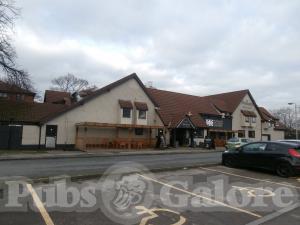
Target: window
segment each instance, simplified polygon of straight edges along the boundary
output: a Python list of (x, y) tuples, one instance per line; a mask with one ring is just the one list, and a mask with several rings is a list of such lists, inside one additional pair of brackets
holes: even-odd
[(243, 130), (239, 130), (238, 133), (238, 137), (240, 138), (244, 138), (245, 136), (245, 131)]
[(148, 113), (144, 110), (139, 110), (138, 118), (141, 119), (146, 119), (146, 114)]
[(243, 151), (248, 152), (254, 152), (265, 151), (267, 144), (265, 143), (252, 143), (254, 144), (249, 144), (244, 146), (243, 149)]
[(194, 133), (194, 138), (204, 138), (204, 129), (202, 129), (196, 128), (195, 132)]
[(0, 98), (7, 98), (7, 93), (0, 93)]
[(124, 108), (122, 109), (123, 113), (122, 114), (123, 118), (131, 118), (131, 109), (129, 108)]
[(248, 137), (251, 138), (255, 138), (255, 131), (249, 131), (248, 133)]
[(21, 95), (19, 94), (16, 95), (16, 100), (19, 101), (21, 100)]
[(256, 123), (256, 117), (252, 117), (252, 123)]
[(267, 145), (269, 146), (268, 147), (267, 150), (269, 151), (276, 152), (285, 151), (286, 149), (283, 145), (271, 143)]
[(245, 122), (249, 123), (250, 121), (248, 116), (245, 117)]
[(143, 128), (136, 128), (135, 130), (135, 134), (136, 136), (140, 136), (144, 134), (143, 130), (144, 132)]

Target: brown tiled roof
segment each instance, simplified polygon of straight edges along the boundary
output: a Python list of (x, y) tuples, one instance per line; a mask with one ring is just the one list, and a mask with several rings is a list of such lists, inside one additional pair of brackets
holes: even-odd
[(249, 117), (256, 117), (258, 116), (254, 113), (256, 112), (245, 110), (241, 110), (241, 112), (244, 116)]
[(53, 119), (58, 116), (84, 104), (101, 95), (110, 91), (114, 88), (132, 79), (134, 79), (144, 91), (145, 93), (156, 107), (158, 105), (156, 101), (153, 98), (147, 91), (146, 88), (139, 78), (136, 73), (133, 73), (114, 82), (106, 86), (95, 91), (91, 94), (84, 98), (78, 102), (72, 105), (66, 109), (62, 112), (60, 112), (48, 119), (49, 120)]
[(147, 103), (141, 102), (134, 102), (136, 109), (141, 110), (147, 111), (148, 109)]
[[(146, 89), (149, 93), (155, 100), (158, 103), (159, 107), (158, 111), (162, 119), (164, 124), (171, 127), (176, 126), (184, 117), (186, 115), (190, 113), (193, 115), (193, 119), (195, 123), (202, 127), (207, 127), (200, 115), (201, 114), (220, 115), (217, 111), (213, 106), (207, 99), (196, 96), (173, 92), (161, 90), (150, 88)], [(194, 118), (199, 117), (196, 119)]]
[(44, 102), (47, 103), (56, 103), (63, 102), (65, 99), (66, 98), (70, 99), (71, 98), (71, 94), (68, 92), (57, 91), (51, 90), (47, 90), (45, 91)]
[(275, 117), (268, 111), (268, 110), (263, 107), (259, 107), (259, 108), (262, 118), (263, 121), (274, 121), (279, 119)]
[(133, 107), (132, 102), (129, 100), (119, 100), (119, 104), (121, 108), (125, 108), (132, 109)]
[(202, 97), (205, 98), (212, 102), (220, 111), (224, 112), (228, 112), (233, 113), (241, 102), (247, 93), (248, 94), (249, 94), (251, 98), (251, 95), (249, 91), (250, 90), (239, 90), (241, 91), (237, 91), (231, 92), (218, 94)]
[(4, 122), (8, 122), (31, 123), (39, 123), (45, 121), (49, 117), (53, 116), (53, 115), (66, 109), (69, 106), (57, 104), (43, 103), (39, 103), (17, 102), (4, 100), (0, 100), (0, 121)]
[(34, 96), (36, 94), (32, 92), (21, 88), (15, 85), (12, 85), (7, 83), (0, 80), (0, 92), (12, 93), (25, 94)]

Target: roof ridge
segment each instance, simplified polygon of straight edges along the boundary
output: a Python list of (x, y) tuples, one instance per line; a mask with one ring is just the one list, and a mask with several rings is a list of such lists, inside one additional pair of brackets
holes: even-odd
[(157, 90), (162, 92), (166, 92), (174, 94), (178, 94), (183, 95), (194, 97), (202, 98), (202, 96), (195, 95), (183, 93), (182, 92), (178, 92), (166, 90), (159, 89), (155, 88), (150, 88), (148, 87), (145, 89), (150, 90)]
[(241, 92), (250, 92), (250, 90), (248, 89), (244, 89), (240, 90), (234, 91), (219, 93), (217, 94), (208, 95), (204, 96), (201, 97), (211, 97), (221, 95), (229, 94)]

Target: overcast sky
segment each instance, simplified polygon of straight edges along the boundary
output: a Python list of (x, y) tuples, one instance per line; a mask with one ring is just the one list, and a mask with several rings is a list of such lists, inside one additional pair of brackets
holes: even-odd
[(156, 88), (198, 95), (205, 95), (249, 88), (259, 104), (264, 105), (270, 109), (285, 106), (287, 102), (294, 101), (300, 103), (299, 95), (300, 71), (300, 0), (265, 0), (261, 1), (253, 0), (246, 1), (214, 0), (203, 1), (199, 0), (87, 0), (16, 0), (17, 5), (22, 8), (22, 14), (15, 27), (14, 43), (19, 57), (18, 61), (21, 66), (30, 72), (38, 90), (43, 91), (49, 87), (52, 77), (63, 75), (69, 72), (86, 79), (91, 83), (101, 87), (135, 71), (144, 83), (151, 80)]

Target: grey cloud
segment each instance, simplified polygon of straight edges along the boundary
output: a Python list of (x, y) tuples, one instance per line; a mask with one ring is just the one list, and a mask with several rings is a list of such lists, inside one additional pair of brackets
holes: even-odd
[[(72, 72), (84, 77), (100, 86), (104, 85), (124, 75), (137, 72), (144, 82), (151, 80), (159, 88), (201, 95), (249, 88), (260, 104), (270, 108), (282, 106), (289, 101), (299, 101), (297, 95), (300, 78), (300, 28), (299, 19), (300, 2), (296, 0), (283, 1), (279, 0), (260, 1), (256, 0), (241, 1), (235, 0), (221, 0), (205, 1), (189, 0), (185, 1), (175, 0), (117, 0), (107, 1), (91, 0), (87, 1), (61, 0), (42, 1), (28, 0), (21, 0), (17, 3), (24, 9), (15, 29), (23, 31), (15, 39), (20, 62), (32, 75), (40, 89), (48, 88), (51, 76)], [(39, 45), (56, 46), (62, 50), (53, 51), (42, 49)], [(68, 48), (64, 41), (75, 41), (75, 47)], [(35, 40), (27, 44), (23, 39), (27, 38)], [(96, 51), (90, 50), (90, 45)], [(31, 34), (39, 40), (33, 39)]]

